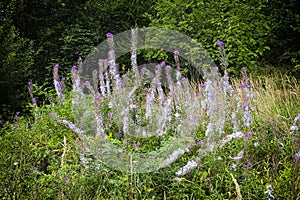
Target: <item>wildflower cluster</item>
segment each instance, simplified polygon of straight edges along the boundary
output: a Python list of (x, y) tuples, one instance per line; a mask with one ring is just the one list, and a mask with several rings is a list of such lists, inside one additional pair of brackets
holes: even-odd
[[(223, 41), (217, 43), (221, 56), (224, 75), (218, 80), (218, 67), (213, 67), (211, 71), (204, 68), (206, 83), (200, 83), (196, 88), (182, 75), (179, 60), (180, 53), (177, 49), (173, 52), (176, 65), (175, 70), (164, 62), (155, 66), (138, 68), (137, 59), (137, 29), (133, 29), (131, 41), (131, 58), (132, 72), (121, 77), (115, 58), (114, 38), (112, 33), (107, 33), (108, 49), (107, 59), (101, 58), (98, 62), (98, 68), (93, 70), (91, 84), (89, 80), (84, 80), (83, 71), (83, 62), (81, 57), (78, 61), (78, 66), (73, 66), (71, 70), (73, 93), (72, 103), (75, 113), (75, 123), (64, 120), (58, 121), (69, 126), (71, 130), (79, 134), (85, 145), (84, 149), (94, 153), (101, 149), (101, 154), (95, 153), (97, 158), (108, 161), (112, 167), (120, 168), (120, 157), (115, 155), (113, 151), (123, 154), (123, 164), (129, 159), (134, 159), (135, 163), (130, 166), (122, 164), (123, 169), (141, 168), (145, 171), (150, 171), (171, 165), (179, 157), (195, 146), (200, 146), (199, 155), (178, 171), (176, 176), (183, 176), (198, 165), (202, 157), (217, 147), (221, 148), (232, 139), (245, 137), (243, 133), (239, 131), (240, 123), (236, 118), (239, 102), (230, 84), (227, 69), (228, 64)], [(130, 157), (125, 156), (124, 148), (113, 146), (111, 142), (130, 146), (133, 141), (137, 140), (135, 147), (142, 147), (145, 139), (152, 137), (162, 137), (170, 142), (166, 146), (159, 146), (160, 153), (146, 153), (147, 161), (135, 154), (130, 154)], [(221, 141), (226, 120), (227, 95), (235, 97), (237, 110), (232, 111), (233, 133), (226, 136)], [(254, 97), (249, 95), (251, 91), (247, 77), (244, 72), (244, 81), (247, 86), (240, 88), (246, 88), (243, 100), (244, 118), (244, 126), (249, 127), (251, 123), (251, 113), (247, 112), (248, 100)], [(56, 90), (59, 98), (64, 98), (62, 83), (58, 78), (58, 65), (55, 65), (53, 74)], [(198, 145), (194, 134), (199, 125), (206, 126), (205, 139)], [(240, 160), (244, 155), (241, 153), (232, 160)], [(111, 136), (111, 131), (121, 133), (121, 135), (115, 133)], [(116, 141), (117, 137), (122, 141)], [(161, 162), (157, 163), (158, 158)]]
[[(224, 75), (218, 79), (219, 68), (214, 66), (210, 69), (203, 68), (205, 81), (195, 86), (182, 75), (179, 60), (180, 53), (177, 49), (173, 52), (176, 65), (175, 70), (164, 62), (154, 66), (143, 66), (140, 70), (137, 61), (138, 29), (132, 29), (131, 34), (131, 59), (132, 71), (121, 76), (116, 62), (114, 38), (112, 33), (107, 34), (108, 51), (107, 58), (98, 59), (98, 68), (93, 70), (91, 80), (85, 77), (82, 58), (78, 58), (78, 65), (74, 65), (71, 70), (73, 94), (72, 102), (75, 119), (74, 123), (66, 120), (56, 119), (57, 121), (66, 125), (79, 135), (84, 145), (81, 160), (85, 160), (84, 152), (92, 152), (97, 159), (108, 161), (112, 167), (120, 169), (120, 164), (122, 169), (142, 169), (142, 171), (152, 171), (170, 165), (186, 152), (196, 146), (200, 147), (199, 154), (195, 159), (190, 161), (177, 172), (177, 176), (183, 176), (198, 165), (201, 158), (218, 147), (221, 148), (233, 139), (245, 137), (239, 129), (243, 127), (237, 118), (242, 106), (244, 113), (244, 127), (251, 126), (251, 113), (248, 108), (249, 102), (253, 97), (248, 77), (244, 68), (244, 83), (240, 86), (243, 91), (242, 105), (230, 84), (227, 69), (228, 64), (223, 41), (218, 41), (217, 45), (220, 51)], [(143, 155), (132, 153), (126, 155), (124, 146), (129, 150), (133, 144), (135, 149), (145, 146), (146, 139), (151, 137), (161, 137), (165, 144), (158, 146), (159, 154), (155, 151)], [(223, 130), (226, 122), (227, 105), (228, 98), (232, 96), (237, 107), (232, 113), (233, 133), (226, 136)], [(53, 72), (54, 85), (59, 99), (64, 99), (64, 77), (60, 80), (58, 75), (59, 65), (55, 64)], [(196, 143), (195, 133), (198, 126), (206, 126), (205, 139)], [(240, 160), (243, 156), (243, 151), (241, 151), (233, 160)], [(134, 159), (134, 163), (128, 164), (128, 159)], [(123, 160), (119, 159), (122, 153)], [(117, 146), (111, 144), (118, 144)]]

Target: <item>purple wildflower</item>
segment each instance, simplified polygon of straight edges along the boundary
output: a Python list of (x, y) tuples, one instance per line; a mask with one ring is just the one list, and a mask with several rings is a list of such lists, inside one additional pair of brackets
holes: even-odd
[(88, 81), (84, 81), (82, 84), (83, 87), (87, 86), (87, 84), (88, 86), (90, 82), (87, 80)]
[(170, 65), (166, 65), (165, 68), (167, 69), (171, 69), (171, 66)]
[(165, 66), (166, 64), (163, 60), (160, 64), (161, 66)]
[(31, 100), (34, 105), (36, 102), (36, 98), (32, 98)]
[(178, 50), (174, 50), (173, 52), (175, 55), (179, 55), (179, 51)]
[(18, 111), (14, 114), (19, 115), (20, 115), (20, 112)]
[(77, 71), (77, 67), (78, 66), (74, 65), (71, 70), (72, 73), (76, 73)]
[(4, 124), (3, 123), (3, 120), (0, 120), (0, 125)]
[(57, 82), (56, 86), (58, 87), (62, 87), (62, 83), (61, 82)]
[(61, 81), (65, 81), (66, 79), (64, 76), (61, 80)]
[(109, 32), (106, 34), (107, 39), (108, 38), (112, 38), (113, 36), (113, 34)]
[(28, 82), (28, 86), (32, 86), (32, 82)]
[(78, 59), (78, 62), (82, 62), (82, 58), (80, 56)]
[(214, 68), (217, 72), (219, 68), (220, 67), (216, 66)]
[(100, 99), (100, 96), (96, 95), (93, 97), (96, 99)]
[(246, 84), (248, 83), (244, 82), (241, 84), (240, 85), (241, 88), (244, 88), (248, 85)]
[(204, 180), (209, 181), (210, 181), (210, 178), (208, 177)]
[(299, 160), (300, 156), (300, 151), (298, 152), (294, 155), (294, 158), (297, 162)]
[(198, 144), (201, 148), (203, 145), (203, 143), (201, 139), (198, 143)]
[(31, 171), (40, 171), (40, 168), (38, 167), (31, 167)]
[(206, 87), (205, 86), (205, 85), (206, 84), (202, 83), (198, 85), (202, 88)]
[(108, 116), (111, 117), (112, 117), (114, 113), (112, 112), (108, 112)]
[(243, 111), (244, 110), (248, 107), (247, 106), (246, 104), (242, 104)]
[(124, 82), (120, 81), (118, 82), (118, 86), (122, 86), (121, 87), (125, 85)]
[(217, 46), (223, 48), (224, 46), (224, 42), (220, 40), (217, 41)]
[(144, 74), (146, 70), (146, 68), (144, 67), (141, 68), (141, 73)]

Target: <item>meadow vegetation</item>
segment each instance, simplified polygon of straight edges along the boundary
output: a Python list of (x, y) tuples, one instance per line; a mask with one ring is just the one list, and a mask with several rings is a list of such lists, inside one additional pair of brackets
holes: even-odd
[[(133, 0), (85, 0), (75, 1), (53, 0), (14, 1), (2, 0), (0, 7), (0, 199), (204, 199), (300, 199), (300, 87), (299, 14), (299, 1), (260, 0), (252, 1), (225, 0), (219, 1), (149, 0), (145, 1)], [(113, 35), (137, 27), (165, 28), (185, 34), (204, 47), (217, 66), (212, 66), (210, 73), (203, 76), (196, 74), (192, 65), (181, 57), (180, 51), (168, 52), (158, 49), (138, 50), (133, 44), (131, 53), (115, 59), (113, 44)], [(106, 39), (111, 43), (108, 58), (99, 60), (100, 67), (93, 72), (89, 83), (81, 72), (84, 62), (93, 48)], [(125, 165), (123, 159), (115, 158), (110, 143), (129, 152), (150, 155), (142, 165), (146, 172), (138, 173), (132, 159)], [(158, 63), (153, 69), (143, 68), (135, 71), (140, 63)], [(155, 150), (165, 150), (164, 156), (158, 157), (152, 156)], [(155, 77), (145, 80), (137, 78), (138, 74), (146, 76), (152, 73)], [(164, 85), (159, 81), (163, 73), (166, 78)], [(174, 145), (183, 141), (183, 145), (175, 150)], [(89, 124), (90, 129), (81, 126), (81, 122)], [(171, 37), (160, 40), (167, 44)], [(159, 164), (153, 162), (156, 158), (160, 160)], [(107, 154), (101, 154), (106, 147)], [(82, 91), (89, 92), (85, 97)], [(185, 137), (180, 137), (180, 133), (184, 133)], [(78, 105), (76, 112), (73, 105)]]
[[(50, 103), (38, 102), (34, 96), (39, 93), (39, 86), (29, 82), (28, 86), (32, 101), (28, 106), (31, 110), (31, 118), (18, 112), (12, 122), (5, 122), (1, 124), (0, 183), (0, 196), (4, 199), (235, 199), (300, 199), (300, 178), (299, 174), (300, 158), (299, 124), (300, 120), (300, 86), (298, 80), (290, 76), (278, 74), (247, 77), (246, 69), (242, 69), (243, 78), (233, 78), (229, 80), (231, 84), (233, 93), (228, 90), (228, 101), (226, 101), (226, 117), (221, 139), (213, 138), (217, 143), (212, 151), (203, 148), (209, 140), (205, 140), (209, 122), (207, 118), (203, 118), (193, 136), (196, 141), (183, 155), (173, 160), (168, 166), (152, 172), (144, 173), (127, 172), (116, 170), (102, 163), (100, 158), (79, 148), (81, 141), (79, 133), (69, 125), (75, 119), (71, 110), (73, 99), (71, 93), (63, 86), (65, 79), (58, 79), (58, 69), (59, 65), (55, 65), (53, 72), (56, 90), (45, 94)], [(105, 126), (106, 140), (124, 145), (125, 137), (121, 138), (114, 133), (114, 126)], [(144, 152), (151, 151), (157, 147), (157, 139), (153, 138), (147, 141), (140, 139), (138, 145)], [(188, 169), (188, 163), (195, 160), (198, 164), (183, 174), (178, 173), (185, 165)], [(200, 83), (191, 82), (189, 87), (201, 89), (207, 87), (208, 82)], [(73, 67), (71, 75), (73, 82), (73, 92), (75, 87), (75, 77), (78, 68)], [(250, 122), (245, 119), (245, 109), (248, 105), (251, 112)], [(128, 150), (135, 151), (137, 146), (134, 142), (126, 145)], [(205, 156), (198, 157), (200, 150), (206, 151)], [(231, 114), (237, 110), (235, 119)], [(241, 136), (232, 136), (240, 132)], [(78, 66), (83, 62), (79, 59)], [(255, 95), (252, 100), (249, 95)]]

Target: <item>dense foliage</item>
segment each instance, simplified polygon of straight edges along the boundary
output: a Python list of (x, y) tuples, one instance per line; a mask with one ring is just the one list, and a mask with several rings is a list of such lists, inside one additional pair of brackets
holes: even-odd
[(246, 66), (251, 70), (257, 69), (259, 59), (265, 51), (269, 49), (267, 39), (270, 35), (270, 26), (267, 15), (266, 17), (262, 11), (265, 6), (262, 2), (257, 1), (245, 2), (247, 1), (242, 2), (238, 0), (234, 1), (223, 1), (219, 2), (213, 1), (185, 1), (181, 0), (173, 1), (166, 0), (158, 2), (155, 7), (157, 17), (152, 18), (151, 25), (165, 27), (185, 33), (200, 42), (211, 54), (214, 60), (216, 60), (218, 53), (214, 47), (210, 45), (216, 43), (218, 39), (219, 39), (225, 42), (226, 47), (230, 61), (230, 72), (236, 72), (240, 68)]
[(280, 1), (242, 1), (238, 0), (234, 1), (187, 1), (179, 0), (173, 1), (167, 0), (163, 0), (156, 3), (154, 16), (150, 16), (151, 20), (151, 25), (170, 28), (177, 30), (190, 36), (195, 39), (205, 47), (216, 61), (218, 52), (211, 45), (219, 39), (223, 40), (227, 49), (230, 62), (230, 67), (229, 71), (236, 74), (239, 69), (246, 66), (252, 71), (256, 72), (261, 70), (260, 68), (271, 62), (276, 66), (280, 64), (284, 64), (287, 71), (299, 74), (299, 45), (296, 41), (299, 34), (299, 1), (292, 1), (288, 3)]
[(64, 68), (65, 76), (79, 56), (84, 58), (90, 51), (94, 47), (104, 40), (107, 32), (118, 33), (129, 29), (135, 26), (147, 26), (150, 20), (142, 15), (146, 12), (150, 12), (152, 1), (143, 2), (139, 1), (125, 0), (116, 2), (107, 0), (103, 1), (98, 0), (80, 1), (43, 0), (25, 1), (7, 1), (0, 1), (1, 16), (0, 23), (1, 53), (1, 57), (0, 61), (1, 65), (0, 115), (6, 119), (11, 119), (11, 115), (17, 110), (23, 110), (28, 99), (23, 98), (27, 91), (24, 87), (29, 80), (43, 86), (42, 89), (47, 91), (52, 85), (52, 68), (54, 64), (59, 63)]
[[(300, 140), (299, 130), (300, 88), (299, 84), (300, 70), (300, 48), (298, 40), (300, 28), (299, 1), (260, 0), (250, 1), (203, 1), (163, 0), (157, 1), (121, 0), (117, 1), (101, 0), (81, 0), (77, 1), (65, 0), (1, 0), (0, 5), (0, 159), (0, 198), (7, 199), (231, 199), (241, 196), (245, 199), (300, 199)], [(78, 149), (81, 143), (77, 134), (65, 125), (58, 123), (57, 119), (73, 120), (70, 110), (71, 100), (69, 91), (65, 93), (65, 103), (56, 98), (56, 93), (53, 87), (53, 65), (60, 63), (60, 78), (65, 77), (66, 90), (71, 84), (70, 71), (79, 56), (85, 58), (92, 48), (104, 40), (107, 32), (118, 33), (136, 26), (143, 27), (152, 26), (168, 28), (179, 31), (195, 39), (205, 47), (217, 64), (221, 64), (215, 44), (220, 39), (224, 41), (226, 52), (229, 58), (228, 70), (233, 75), (239, 75), (241, 67), (247, 67), (253, 74), (253, 78), (249, 79), (257, 101), (253, 105), (253, 122), (249, 129), (242, 129), (246, 137), (235, 140), (205, 156), (199, 165), (184, 177), (176, 177), (175, 173), (189, 161), (195, 158), (202, 144), (195, 146), (168, 167), (155, 172), (141, 174), (120, 172), (112, 169), (91, 156)], [(242, 101), (246, 100), (243, 90), (244, 81), (234, 77), (230, 82)], [(148, 50), (144, 59), (164, 60), (171, 63), (165, 52)], [(141, 142), (142, 151), (150, 151), (156, 148), (155, 143), (146, 143)], [(262, 76), (264, 69), (266, 73), (280, 70), (281, 75)], [(238, 154), (242, 147), (244, 155), (236, 160), (230, 157)], [(29, 81), (34, 90), (30, 98), (27, 85)], [(225, 135), (232, 133), (234, 129), (226, 126), (224, 130)], [(200, 127), (196, 133), (202, 137), (206, 130)], [(113, 135), (109, 135), (110, 140), (119, 142)], [(226, 121), (232, 121), (230, 115)]]
[(239, 68), (246, 66), (250, 69), (256, 71), (269, 65), (284, 68), (285, 72), (299, 76), (299, 43), (295, 42), (299, 33), (299, 1), (292, 1), (286, 2), (274, 0), (270, 1), (223, 1), (219, 2), (211, 1), (183, 1), (179, 0), (173, 1), (166, 0), (160, 1), (148, 1), (144, 2), (124, 0), (118, 2), (105, 0), (57, 1), (42, 0), (44, 1), (10, 1), (6, 0), (0, 2), (1, 14), (0, 24), (1, 48), (1, 109), (2, 117), (9, 118), (16, 109), (24, 109), (24, 82), (32, 81), (48, 88), (51, 81), (51, 69), (54, 64), (59, 63), (65, 68), (66, 73), (79, 56), (85, 57), (93, 47), (105, 39), (105, 35), (108, 31), (115, 33), (127, 30), (135, 26), (156, 26), (174, 29), (186, 34), (199, 42), (210, 52), (212, 57), (217, 61), (217, 51), (211, 45), (221, 38), (225, 43), (231, 63), (229, 71), (236, 73)]

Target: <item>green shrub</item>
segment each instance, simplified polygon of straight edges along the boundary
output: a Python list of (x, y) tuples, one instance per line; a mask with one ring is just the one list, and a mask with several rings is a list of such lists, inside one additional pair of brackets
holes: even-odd
[(205, 49), (209, 52), (213, 59), (218, 63), (218, 51), (210, 44), (216, 44), (217, 40), (224, 41), (226, 50), (228, 54), (230, 64), (229, 67), (229, 72), (236, 74), (241, 67), (246, 67), (250, 70), (256, 70), (264, 52), (269, 49), (267, 39), (270, 34), (270, 27), (267, 16), (261, 11), (266, 5), (261, 1), (253, 1), (249, 2), (243, 1), (189, 1), (177, 0), (175, 1), (163, 0), (156, 3), (154, 7), (155, 11), (155, 15), (148, 15), (151, 20), (151, 25), (154, 26), (168, 28), (176, 30), (189, 36), (201, 43)]

